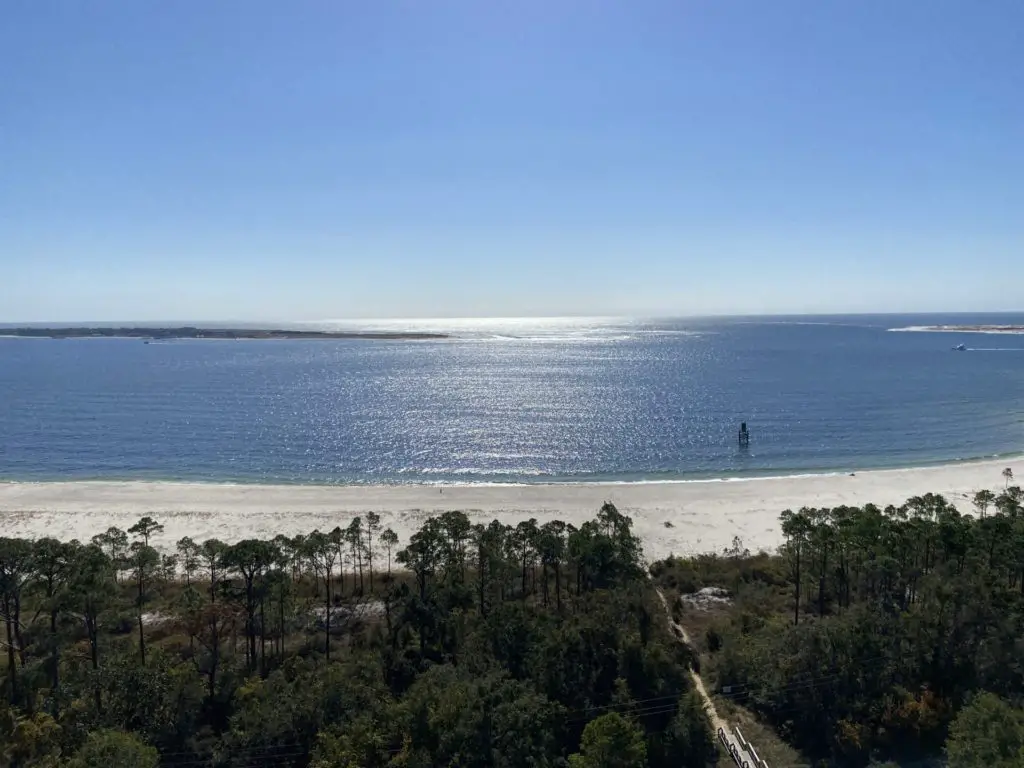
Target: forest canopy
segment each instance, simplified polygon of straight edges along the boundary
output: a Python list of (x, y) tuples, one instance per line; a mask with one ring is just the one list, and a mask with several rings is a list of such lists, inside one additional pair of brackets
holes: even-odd
[[(156, 549), (161, 522), (145, 516), (127, 530), (112, 528), (88, 542), (0, 538), (0, 607), (4, 624), (0, 765), (27, 766), (401, 766), (706, 766), (724, 759), (690, 673), (700, 672), (722, 711), (757, 724), (759, 737), (785, 746), (792, 765), (916, 764), (942, 758), (952, 767), (1020, 765), (1024, 743), (1024, 494), (1014, 486), (979, 494), (966, 514), (939, 495), (915, 497), (898, 507), (803, 508), (780, 515), (785, 544), (775, 553), (749, 553), (738, 540), (724, 553), (670, 558), (647, 567), (630, 519), (608, 503), (579, 528), (559, 521), (476, 524), (457, 511), (430, 518), (404, 543), (371, 512), (327, 531), (235, 542), (179, 540), (173, 552)], [(692, 647), (680, 642), (665, 605), (691, 636)]]
[[(684, 625), (697, 626), (704, 677), (726, 701), (749, 711), (812, 761), (857, 767), (883, 758), (911, 764), (948, 754), (950, 766), (993, 765), (981, 757), (972, 762), (967, 755), (1003, 754), (1007, 765), (1022, 765), (1009, 723), (1020, 722), (1024, 692), (1024, 492), (1011, 485), (997, 493), (982, 491), (975, 495), (968, 515), (937, 494), (914, 497), (901, 506), (805, 508), (780, 515), (785, 542), (777, 554), (748, 553), (739, 542), (721, 555), (668, 559), (652, 568), (660, 585), (678, 595), (691, 595), (708, 586), (724, 588), (731, 597), (709, 609), (682, 600), (675, 609)], [(979, 745), (1003, 739), (1003, 751)]]
[(0, 589), (6, 641), (0, 732), (3, 765), (374, 766), (592, 766), (609, 738), (630, 743), (631, 765), (704, 766), (718, 758), (710, 726), (688, 677), (691, 655), (671, 634), (629, 520), (608, 504), (579, 528), (559, 522), (473, 525), (463, 512), (450, 512), (427, 520), (408, 542), (401, 542), (373, 513), (346, 521), (331, 531), (234, 543), (181, 539), (172, 553), (151, 546), (162, 525), (148, 516), (126, 531), (113, 528), (87, 541), (0, 539)]

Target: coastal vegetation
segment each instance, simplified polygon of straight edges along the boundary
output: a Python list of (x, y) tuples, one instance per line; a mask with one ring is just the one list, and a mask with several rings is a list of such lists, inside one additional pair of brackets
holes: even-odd
[(660, 585), (676, 594), (676, 616), (696, 639), (704, 678), (725, 703), (747, 711), (805, 755), (805, 764), (860, 766), (885, 759), (909, 765), (946, 756), (950, 767), (1024, 766), (1024, 491), (1009, 485), (998, 492), (978, 491), (969, 511), (961, 511), (940, 495), (915, 496), (901, 506), (808, 508), (782, 513), (781, 524), (787, 541), (777, 554), (749, 553), (739, 541), (722, 554), (664, 560), (651, 569)]
[[(172, 552), (157, 550), (162, 524), (147, 516), (126, 530), (111, 528), (88, 542), (0, 538), (0, 614), (3, 636), (0, 766), (359, 766), (405, 768), (434, 766), (691, 767), (726, 764), (691, 673), (700, 674), (722, 712), (748, 735), (772, 766), (928, 765), (939, 759), (953, 768), (1022, 765), (1024, 750), (1024, 491), (1008, 486), (975, 494), (969, 512), (932, 493), (889, 507), (803, 508), (780, 515), (786, 541), (777, 553), (750, 553), (738, 539), (723, 553), (665, 559), (647, 567), (631, 520), (609, 503), (579, 528), (559, 522), (475, 525), (460, 511), (431, 517), (404, 543), (373, 512), (306, 535), (226, 542), (181, 538)], [(661, 597), (692, 643), (679, 643)]]
[(111, 528), (88, 542), (0, 538), (0, 601), (3, 623), (3, 704), (0, 708), (0, 766), (405, 766), (693, 766), (705, 766), (718, 758), (709, 722), (688, 675), (692, 653), (672, 635), (629, 520), (608, 503), (580, 528), (558, 522), (474, 525), (459, 511), (431, 518), (404, 543), (373, 514), (345, 521), (330, 531), (229, 544), (182, 538), (172, 552), (152, 547), (163, 526), (147, 516), (127, 530)]

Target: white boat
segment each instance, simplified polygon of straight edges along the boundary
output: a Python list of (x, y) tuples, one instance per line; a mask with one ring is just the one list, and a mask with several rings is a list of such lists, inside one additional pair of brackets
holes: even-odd
[(954, 352), (955, 351), (966, 351), (967, 348), (966, 348), (965, 344), (961, 343), (953, 347)]

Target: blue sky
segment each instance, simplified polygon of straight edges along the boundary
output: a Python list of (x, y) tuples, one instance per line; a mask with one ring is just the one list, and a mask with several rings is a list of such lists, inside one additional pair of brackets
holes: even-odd
[(890, 0), (582, 1), (296, 1), (10, 0), (0, 32), (0, 321), (152, 319), (269, 320), (363, 317), (764, 313), (1021, 309), (1020, 271), (1024, 263), (1024, 4), (1017, 0), (898, 2)]

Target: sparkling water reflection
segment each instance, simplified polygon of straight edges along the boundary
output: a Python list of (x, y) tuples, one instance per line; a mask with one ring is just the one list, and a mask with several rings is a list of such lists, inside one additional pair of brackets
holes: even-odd
[[(360, 327), (449, 331), (455, 338), (432, 342), (300, 341), (197, 341), (143, 344), (136, 340), (0, 340), (0, 476), (8, 479), (151, 478), (284, 482), (366, 482), (630, 480), (787, 473), (919, 464), (1019, 452), (1024, 444), (1024, 353), (1024, 337), (999, 337), (998, 343), (976, 344), (978, 336), (887, 332), (891, 326), (975, 321), (968, 318), (896, 318), (890, 316), (753, 321), (738, 319), (655, 322), (589, 319), (458, 321), (373, 321)], [(735, 430), (745, 420), (754, 434), (749, 451), (738, 448)], [(949, 348), (960, 341), (990, 350), (953, 355)], [(327, 322), (318, 326), (352, 328), (354, 324)]]

